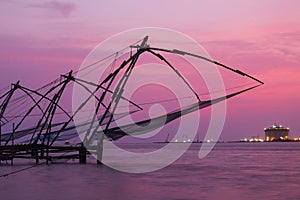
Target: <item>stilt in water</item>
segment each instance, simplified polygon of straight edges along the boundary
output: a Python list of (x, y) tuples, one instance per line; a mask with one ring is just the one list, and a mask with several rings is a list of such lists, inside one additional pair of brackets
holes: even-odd
[(103, 151), (103, 147), (104, 133), (102, 133), (98, 141), (97, 146), (97, 164), (102, 165), (103, 163), (102, 164)]
[(2, 123), (0, 118), (0, 167), (2, 164), (2, 147), (1, 146), (2, 140), (1, 136), (2, 132)]
[(85, 147), (84, 146), (82, 142), (81, 148), (79, 150), (79, 163), (82, 164), (86, 164), (86, 156), (87, 152)]
[(12, 139), (12, 147), (11, 152), (12, 150), (11, 155), (11, 165), (13, 165), (14, 151), (14, 141), (15, 127), (15, 123), (13, 123)]
[(33, 152), (33, 156), (35, 157), (36, 161), (36, 165), (40, 164), (39, 163), (39, 158), (37, 145), (34, 145), (33, 148), (34, 149)]

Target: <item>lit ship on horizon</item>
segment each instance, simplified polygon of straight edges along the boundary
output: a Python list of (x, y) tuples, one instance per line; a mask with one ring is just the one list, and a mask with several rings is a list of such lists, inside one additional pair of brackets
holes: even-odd
[(274, 124), (272, 127), (266, 128), (264, 129), (265, 133), (265, 141), (269, 142), (270, 141), (285, 141), (289, 140), (289, 133), (290, 129), (286, 127), (281, 126), (283, 125)]

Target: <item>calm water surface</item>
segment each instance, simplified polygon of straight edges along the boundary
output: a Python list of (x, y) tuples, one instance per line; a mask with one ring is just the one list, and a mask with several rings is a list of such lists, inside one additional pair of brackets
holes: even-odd
[[(206, 158), (200, 160), (197, 155), (201, 144), (193, 144), (189, 150), (178, 160), (168, 167), (158, 171), (144, 174), (130, 174), (117, 171), (104, 166), (98, 166), (92, 163), (84, 165), (74, 164), (57, 164), (37, 166), (29, 170), (0, 179), (0, 192), (1, 200), (20, 199), (36, 200), (77, 199), (164, 199), (246, 199), (266, 199), (270, 200), (277, 199), (300, 200), (300, 143), (219, 143)], [(30, 165), (20, 165), (16, 166), (0, 166), (0, 174), (20, 169)], [(128, 148), (145, 150), (155, 148), (160, 144), (136, 145), (130, 144)]]

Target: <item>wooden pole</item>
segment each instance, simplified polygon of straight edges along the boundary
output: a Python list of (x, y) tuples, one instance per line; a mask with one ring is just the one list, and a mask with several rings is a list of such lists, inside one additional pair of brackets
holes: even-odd
[(37, 146), (39, 146), (37, 144), (33, 144), (33, 147), (31, 148), (35, 149), (32, 151), (34, 151), (34, 155), (36, 160), (36, 165), (40, 164), (39, 163), (39, 159), (38, 150)]
[[(1, 139), (2, 130), (2, 126), (1, 117), (0, 119), (0, 149), (1, 149), (2, 137)], [(1, 155), (1, 150), (0, 152)]]
[(11, 152), (12, 150), (11, 154), (12, 158), (11, 156), (11, 165), (13, 165), (14, 151), (14, 141), (15, 127), (15, 123), (13, 123), (12, 139), (12, 143)]
[(49, 156), (49, 146), (50, 134), (48, 135), (48, 132), (46, 136), (48, 136), (48, 140), (47, 144), (45, 145), (47, 145), (46, 148), (46, 163), (48, 166), (49, 162), (49, 158), (48, 160)]
[(1, 136), (2, 132), (1, 130), (2, 128), (1, 117), (0, 119), (0, 165), (1, 167), (2, 159), (2, 147), (1, 146), (2, 140)]
[(82, 164), (86, 164), (86, 152), (87, 154), (86, 149), (83, 144), (82, 142), (81, 148), (79, 150), (79, 163)]
[(102, 133), (97, 143), (97, 164), (102, 165), (103, 163), (102, 164), (103, 152), (103, 147), (104, 133)]

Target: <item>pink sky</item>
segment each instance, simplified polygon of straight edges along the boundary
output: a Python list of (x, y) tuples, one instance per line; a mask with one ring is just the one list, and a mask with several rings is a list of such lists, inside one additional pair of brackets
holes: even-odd
[(286, 1), (280, 0), (242, 1), (237, 0), (183, 1), (156, 0), (148, 1), (133, 0), (129, 1), (101, 1), (95, 0), (86, 2), (77, 0), (73, 1), (62, 0), (56, 1), (29, 0), (27, 1), (5, 0), (0, 2), (0, 45), (0, 60), (1, 74), (0, 84), (2, 88), (20, 79), (23, 84), (35, 87), (48, 82), (71, 69), (77, 69), (85, 57), (95, 45), (112, 35), (125, 30), (133, 28), (153, 26), (174, 29), (192, 37), (205, 47), (213, 58), (232, 67), (248, 72), (267, 83), (264, 86), (228, 101), (228, 115), (221, 139), (239, 139), (259, 134), (263, 137), (263, 128), (271, 125), (275, 122), (290, 127), (292, 136), (300, 137), (300, 125), (299, 121), (300, 109), (300, 23), (299, 0), (293, 0)]

